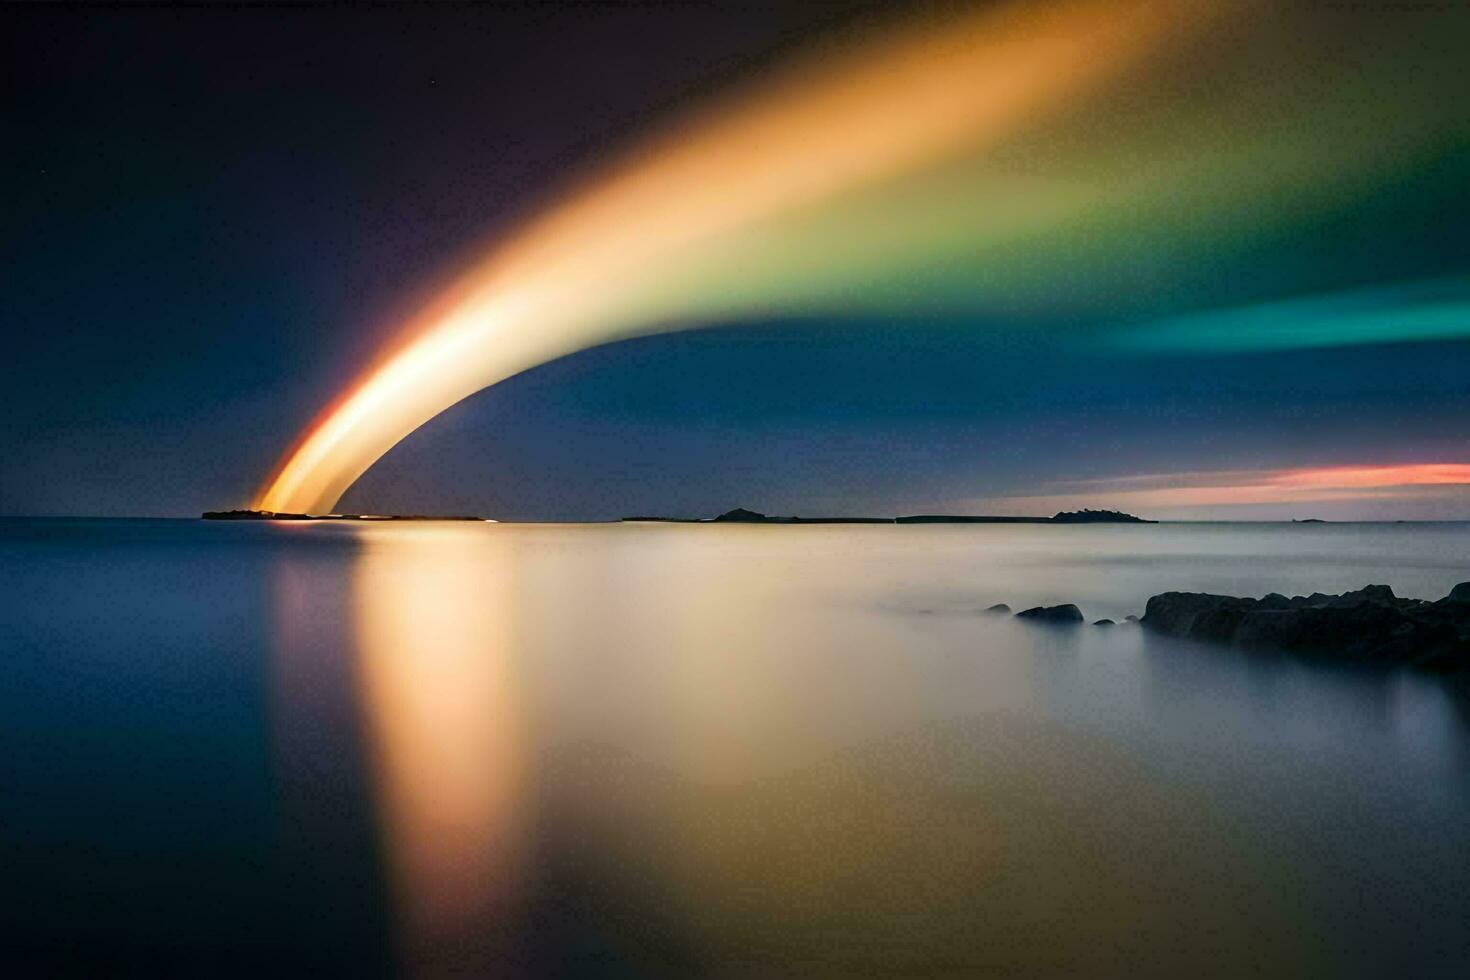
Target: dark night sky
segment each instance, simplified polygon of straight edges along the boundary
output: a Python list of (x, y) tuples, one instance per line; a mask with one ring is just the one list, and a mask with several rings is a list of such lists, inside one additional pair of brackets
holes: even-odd
[[(4, 9), (4, 268), (0, 514), (185, 515), (243, 503), (302, 426), (359, 371), (446, 270), (646, 126), (814, 36), (840, 32), (871, 13), (850, 5), (736, 3), (467, 9)], [(342, 510), (477, 513), (509, 519), (598, 519), (639, 512), (708, 514), (738, 504), (780, 512), (898, 512), (1029, 491), (1047, 484), (1140, 473), (1466, 460), (1470, 343), (1455, 341), (1228, 355), (1111, 356), (1009, 325), (874, 319), (857, 322), (751, 323), (614, 344), (538, 368), (456, 405), (391, 451), (342, 501)], [(1455, 269), (1467, 253), (1463, 222), (1448, 232), (1444, 211), (1465, 197), (1420, 174), (1423, 191), (1398, 219), (1397, 237)], [(1344, 235), (1368, 234), (1347, 216)]]

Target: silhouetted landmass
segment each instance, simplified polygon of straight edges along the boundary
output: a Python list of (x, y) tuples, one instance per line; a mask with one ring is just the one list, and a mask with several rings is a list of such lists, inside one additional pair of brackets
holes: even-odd
[(1098, 510), (1084, 509), (1079, 511), (1069, 512), (1058, 512), (1050, 521), (1057, 523), (1156, 523), (1126, 513), (1109, 510)]
[(719, 515), (712, 520), (716, 522), (732, 522), (753, 523), (774, 521), (783, 519), (769, 517), (762, 513), (740, 508), (736, 508)]
[(1083, 510), (1074, 512), (1060, 512), (1052, 517), (1036, 516), (939, 515), (915, 515), (896, 518), (896, 523), (1003, 523), (1008, 524), (1143, 523), (1158, 523), (1121, 512), (1108, 510)]
[(822, 524), (889, 524), (896, 523), (895, 518), (879, 517), (794, 517), (784, 520), (778, 519), (778, 523), (786, 523), (805, 524), (809, 523)]
[(654, 516), (625, 517), (621, 520), (630, 522), (806, 524), (873, 524), (978, 523), (1019, 524), (1084, 523), (1157, 523), (1114, 511), (1093, 511), (1063, 512), (1052, 517), (1034, 516), (934, 515), (901, 516), (896, 518), (867, 516), (835, 517), (771, 516), (743, 508), (737, 508), (710, 519), (695, 519)]
[(227, 511), (206, 511), (200, 516), (206, 520), (284, 521), (484, 521), (478, 516), (391, 515), (334, 514), (326, 515), (314, 515), (256, 510), (231, 510)]
[(1293, 519), (1292, 523), (1303, 523), (1318, 524), (1327, 523), (1324, 519), (1308, 518), (1306, 519)]
[[(1446, 672), (1470, 673), (1470, 581), (1456, 585), (1446, 597), (1433, 601), (1397, 597), (1388, 585), (1373, 585), (1336, 595), (1317, 593), (1289, 598), (1274, 592), (1259, 599), (1202, 593), (1168, 592), (1150, 597), (1139, 625), (1158, 634), (1190, 640), (1227, 644), (1240, 649), (1270, 651), (1408, 666)], [(1056, 624), (1081, 624), (1082, 615), (1075, 605), (1027, 608), (1015, 617)], [(1099, 620), (1096, 625), (1113, 625), (1110, 620)]]

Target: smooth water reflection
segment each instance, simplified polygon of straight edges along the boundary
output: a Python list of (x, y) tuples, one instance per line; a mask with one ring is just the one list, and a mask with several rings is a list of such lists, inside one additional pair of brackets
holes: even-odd
[(474, 537), (435, 528), (413, 529), (367, 548), (353, 569), (354, 611), (363, 702), (374, 755), (389, 862), (398, 891), (408, 963), (485, 973), (507, 952), (489, 940), (502, 934), (504, 920), (513, 915), (526, 860), (522, 825), (528, 766), (523, 699), (516, 674), (514, 568), (503, 560), (487, 560)]
[[(1255, 543), (1201, 529), (1046, 537), (1054, 528), (958, 535), (953, 529), (545, 528), (366, 530), (354, 577), (358, 652), (410, 962), (433, 971), (473, 961), (500, 969), (556, 972), (571, 966), (766, 969), (813, 961), (856, 972), (998, 969), (1046, 973), (1078, 967), (1119, 972), (1204, 958), (1221, 972), (1267, 967), (1295, 973), (1444, 960), (1414, 944), (1445, 929), (1384, 914), (1385, 906), (1455, 915), (1450, 895), (1466, 896), (1465, 832), (1464, 730), (1439, 682), (1152, 643), (1129, 629), (1059, 634), (973, 614), (992, 600), (1088, 598), (1116, 616), (1185, 574), (1238, 576), (1246, 559), (1262, 578), (1344, 579), (1344, 586), (1394, 573), (1431, 592), (1457, 575), (1452, 552), (1397, 551), (1382, 539), (1319, 542), (1272, 570)], [(1208, 555), (1179, 544), (1190, 533), (1225, 546)], [(1378, 568), (1353, 567), (1344, 543), (1383, 562)]]
[[(425, 975), (689, 974), (954, 974), (1457, 975), (1470, 958), (1462, 911), (1470, 897), (1470, 742), (1463, 697), (1436, 677), (1349, 669), (1166, 642), (1129, 627), (1054, 631), (976, 614), (987, 604), (1078, 601), (1090, 616), (1121, 617), (1164, 588), (1301, 592), (1388, 581), (1402, 594), (1436, 596), (1470, 575), (1470, 528), (1461, 526), (761, 527), (392, 525), (258, 527), (115, 523), (0, 526), (0, 586), (18, 600), (4, 626), (18, 684), (0, 694), (19, 794), (0, 810), (29, 890), (56, 908), (31, 915), (32, 936), (65, 935), (82, 908), (96, 949), (133, 962), (137, 938), (188, 943), (203, 958), (230, 944), (250, 951), (236, 965), (306, 965)], [(79, 854), (121, 854), (135, 858), (91, 867), (92, 896), (143, 894), (144, 912), (78, 897)], [(77, 815), (79, 799), (111, 804), (120, 821)], [(135, 725), (150, 714), (171, 737), (161, 744)], [(106, 731), (110, 750), (79, 742), (78, 730)], [(220, 916), (194, 906), (224, 900)]]

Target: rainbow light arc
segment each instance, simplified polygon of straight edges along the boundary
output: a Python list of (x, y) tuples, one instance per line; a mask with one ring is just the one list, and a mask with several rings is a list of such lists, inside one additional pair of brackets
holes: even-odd
[[(819, 51), (642, 144), (501, 243), (401, 331), (399, 342), (309, 426), (252, 502), (259, 511), (327, 513), (360, 475), (405, 436), (459, 400), (538, 364), (608, 341), (744, 316), (890, 311), (911, 306), (1000, 315), (1046, 308), (1085, 316), (1125, 307), (1159, 283), (1153, 256), (1242, 249), (1281, 226), (1281, 201), (1323, 213), (1389, 179), (1404, 160), (1431, 155), (1464, 136), (1463, 110), (1405, 113), (1459, 71), (1453, 30), (1397, 85), (1375, 85), (1374, 62), (1338, 87), (1320, 84), (1348, 62), (1330, 50), (1299, 50), (1301, 83), (1262, 89), (1259, 76), (1282, 56), (1251, 32), (1264, 24), (1271, 36), (1309, 36), (1309, 24), (1257, 0), (1071, 0), (1047, 5), (1020, 3), (919, 23), (844, 49)], [(1239, 105), (1243, 97), (1276, 99), (1272, 126), (1258, 125)], [(1373, 43), (1424, 45), (1422, 36), (1386, 32)]]
[(998, 140), (1024, 120), (1130, 62), (1178, 20), (1176, 5), (1087, 1), (1035, 12), (1009, 8), (914, 30), (881, 46), (802, 66), (689, 128), (642, 148), (625, 164), (523, 230), (457, 286), (447, 313), (409, 328), (415, 339), (364, 378), (342, 402), (326, 413), (282, 464), (253, 506), (267, 511), (322, 513), (382, 454), (432, 416), (472, 393), (544, 361), (631, 333), (673, 326), (680, 316), (698, 315), (699, 305), (654, 289), (658, 281), (677, 276), (692, 251), (837, 195)]

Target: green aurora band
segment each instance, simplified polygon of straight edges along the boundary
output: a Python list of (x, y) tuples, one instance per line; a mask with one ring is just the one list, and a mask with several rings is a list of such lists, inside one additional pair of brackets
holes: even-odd
[(755, 234), (708, 248), (676, 284), (663, 284), (642, 315), (699, 322), (762, 316), (950, 314), (982, 325), (999, 321), (1065, 325), (1117, 349), (1238, 351), (1470, 337), (1470, 279), (1438, 275), (1443, 256), (1406, 254), (1337, 260), (1329, 239), (1344, 222), (1392, 247), (1402, 204), (1444, 208), (1463, 233), (1470, 219), (1470, 79), (1462, 65), (1470, 44), (1470, 9), (1421, 12), (1313, 9), (1263, 9), (1215, 23), (1222, 28), (1168, 49), (1142, 72), (1052, 119), (1039, 120), (1002, 147), (789, 216)]

